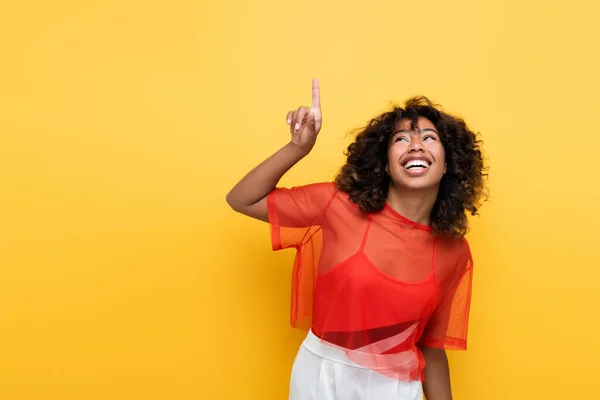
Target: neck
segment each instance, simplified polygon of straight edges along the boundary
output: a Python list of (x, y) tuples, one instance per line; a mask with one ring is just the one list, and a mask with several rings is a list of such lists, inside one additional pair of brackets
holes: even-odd
[(439, 186), (435, 186), (430, 188), (420, 189), (408, 189), (394, 186), (392, 182), (388, 188), (387, 202), (391, 208), (403, 216), (422, 225), (430, 226), (431, 213), (436, 201), (439, 188)]

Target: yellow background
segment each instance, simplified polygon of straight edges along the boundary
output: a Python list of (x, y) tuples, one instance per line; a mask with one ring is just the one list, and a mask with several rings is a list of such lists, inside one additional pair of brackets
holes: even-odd
[(490, 2), (478, 0), (412, 2), (390, 1), (136, 1), (2, 1), (0, 13), (0, 400), (44, 399), (286, 399), (289, 371), (303, 334), (288, 327), (291, 252), (271, 253), (266, 225), (235, 214), (226, 207), (225, 194), (244, 173), (288, 141), (285, 112), (310, 102), (311, 77), (321, 80), (324, 125), (316, 150), (282, 180), (287, 185), (332, 179), (343, 160), (347, 132), (409, 95), (424, 94), (464, 117), (482, 136), (489, 161), (491, 197), (469, 235), (476, 263), (469, 351), (450, 354), (455, 399), (469, 400), (598, 398), (599, 321), (598, 182), (599, 110), (598, 5), (587, 0)]

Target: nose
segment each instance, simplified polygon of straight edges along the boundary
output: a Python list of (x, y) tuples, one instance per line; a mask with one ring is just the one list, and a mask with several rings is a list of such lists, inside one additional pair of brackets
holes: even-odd
[(408, 150), (409, 153), (420, 151), (423, 152), (424, 150), (420, 135), (416, 135), (411, 138), (411, 141)]

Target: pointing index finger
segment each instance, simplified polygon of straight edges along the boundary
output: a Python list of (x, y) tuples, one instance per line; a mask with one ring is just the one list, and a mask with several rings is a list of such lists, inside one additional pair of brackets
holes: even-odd
[(319, 83), (317, 78), (312, 79), (312, 107), (315, 108), (320, 109), (320, 94)]

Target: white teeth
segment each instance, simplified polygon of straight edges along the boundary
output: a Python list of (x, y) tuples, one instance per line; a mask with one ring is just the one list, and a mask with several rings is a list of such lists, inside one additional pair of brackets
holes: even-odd
[(425, 168), (429, 167), (429, 162), (428, 162), (424, 160), (411, 160), (404, 164), (404, 168), (408, 169), (411, 168)]

